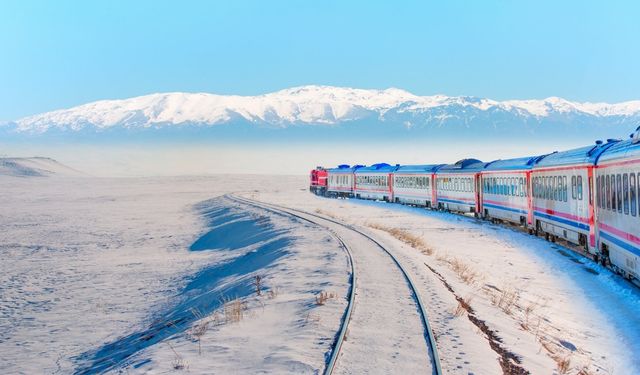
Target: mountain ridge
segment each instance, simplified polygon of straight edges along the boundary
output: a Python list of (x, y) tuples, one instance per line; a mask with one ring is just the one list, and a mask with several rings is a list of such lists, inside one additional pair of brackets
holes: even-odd
[(181, 92), (157, 93), (125, 99), (101, 100), (66, 109), (56, 110), (19, 119), (13, 123), (17, 132), (44, 133), (52, 129), (71, 131), (91, 129), (98, 131), (115, 127), (148, 129), (157, 127), (190, 125), (213, 126), (238, 122), (243, 122), (270, 127), (281, 128), (298, 125), (313, 126), (331, 126), (369, 119), (377, 121), (400, 121), (408, 128), (423, 124), (434, 124), (441, 125), (452, 119), (464, 122), (479, 116), (490, 118), (505, 117), (493, 121), (540, 122), (551, 120), (558, 122), (571, 122), (578, 118), (590, 121), (619, 122), (640, 121), (640, 100), (636, 100), (612, 104), (606, 103), (576, 102), (557, 97), (542, 99), (496, 101), (491, 99), (466, 96), (449, 96), (443, 95), (419, 96), (398, 88), (375, 90), (328, 86), (310, 85), (290, 88), (257, 96), (222, 95), (207, 93), (187, 93)]

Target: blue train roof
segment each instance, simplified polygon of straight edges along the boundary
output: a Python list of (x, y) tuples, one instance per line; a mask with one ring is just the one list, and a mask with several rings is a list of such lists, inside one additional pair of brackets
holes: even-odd
[(350, 166), (346, 164), (342, 164), (335, 168), (330, 168), (326, 170), (330, 173), (336, 174), (339, 173), (352, 173), (356, 170), (365, 167), (362, 165), (356, 165)]
[(445, 165), (438, 169), (436, 173), (465, 173), (478, 171), (483, 170), (485, 163), (477, 159), (468, 158), (470, 159), (463, 159), (453, 164)]
[(596, 162), (596, 163), (628, 157), (632, 156), (636, 156), (640, 157), (640, 130), (636, 139), (630, 139), (616, 143), (603, 152), (599, 159)]
[(441, 167), (445, 164), (429, 164), (425, 165), (403, 165), (398, 167), (395, 172), (398, 173), (432, 173), (436, 171), (436, 170)]
[(491, 170), (525, 170), (532, 169), (535, 164), (541, 160), (548, 155), (541, 155), (537, 156), (534, 156), (518, 158), (508, 159), (503, 160), (501, 159), (490, 162), (485, 164), (484, 170), (490, 171)]
[(599, 157), (604, 151), (613, 146), (620, 141), (610, 139), (605, 143), (601, 141), (597, 141), (596, 144), (560, 152), (555, 152), (546, 156), (537, 163), (534, 168), (558, 166), (589, 164), (595, 164)]
[(393, 166), (386, 163), (378, 163), (367, 167), (358, 168), (355, 172), (358, 173), (389, 173), (394, 171), (400, 166), (398, 165), (393, 165)]

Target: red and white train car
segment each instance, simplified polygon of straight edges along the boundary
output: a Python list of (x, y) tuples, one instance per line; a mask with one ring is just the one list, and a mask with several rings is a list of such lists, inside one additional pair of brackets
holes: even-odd
[(482, 188), (481, 195), (482, 217), (488, 219), (497, 219), (520, 225), (528, 228), (533, 226), (533, 199), (531, 195), (531, 173), (534, 165), (547, 155), (494, 161), (486, 164), (481, 174), (481, 182)]
[(446, 210), (464, 213), (480, 213), (479, 186), (479, 176), (485, 164), (478, 159), (464, 159), (453, 164), (441, 166), (436, 172), (436, 207)]
[(392, 173), (394, 202), (399, 203), (411, 204), (420, 206), (431, 207), (436, 198), (436, 191), (435, 186), (436, 176), (435, 172), (445, 164), (435, 164), (433, 165), (404, 165), (399, 167)]
[(599, 159), (595, 171), (595, 184), (597, 192), (596, 210), (598, 247), (604, 263), (608, 263), (618, 271), (627, 277), (640, 278), (640, 223), (640, 130), (638, 130), (632, 139), (618, 143), (609, 148)]
[(327, 196), (336, 197), (352, 197), (354, 192), (354, 171), (363, 166), (357, 165), (351, 167), (351, 166), (344, 164), (335, 168), (327, 169)]
[(393, 183), (391, 175), (398, 167), (383, 163), (379, 163), (366, 167), (359, 168), (354, 171), (355, 183), (354, 193), (356, 198), (380, 200), (391, 202), (393, 201), (393, 191), (392, 189)]
[(548, 155), (539, 161), (534, 167), (532, 172), (533, 202), (533, 212), (534, 228), (537, 233), (541, 233), (553, 241), (557, 238), (562, 238), (570, 242), (584, 247), (585, 251), (595, 254), (597, 250), (596, 245), (595, 213), (593, 200), (594, 168), (599, 156), (617, 141), (611, 140), (606, 143), (598, 142), (594, 145)]

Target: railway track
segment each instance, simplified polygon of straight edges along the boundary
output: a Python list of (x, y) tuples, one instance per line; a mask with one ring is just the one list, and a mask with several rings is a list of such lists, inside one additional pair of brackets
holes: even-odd
[[(367, 270), (359, 270), (354, 261), (354, 249), (348, 245), (348, 241), (343, 237), (350, 236), (353, 242), (355, 237), (359, 237), (360, 244), (367, 243), (367, 248), (377, 248), (399, 269), (403, 279), (410, 290), (411, 300), (417, 311), (423, 331), (423, 335), (428, 353), (428, 361), (431, 365), (430, 372), (437, 375), (442, 374), (436, 343), (424, 304), (413, 281), (403, 266), (393, 254), (376, 240), (366, 233), (356, 228), (333, 219), (312, 213), (269, 203), (261, 202), (233, 195), (226, 195), (227, 198), (238, 203), (248, 205), (282, 215), (293, 217), (325, 228), (336, 238), (348, 255), (351, 271), (351, 284), (348, 305), (342, 320), (341, 326), (335, 340), (325, 369), (324, 374), (332, 374), (337, 372), (358, 373), (360, 369), (339, 368), (339, 359), (343, 353), (343, 349), (347, 340), (347, 333), (357, 335), (357, 330), (364, 331), (366, 330), (362, 322), (370, 318), (373, 322), (375, 317), (365, 316), (371, 313), (371, 308), (366, 306), (381, 303), (367, 298), (367, 287), (364, 283), (367, 279)], [(360, 250), (360, 256), (381, 256), (373, 252)], [(376, 344), (366, 343), (372, 348), (361, 348), (358, 350), (376, 350)], [(352, 323), (355, 310), (361, 311), (361, 316), (356, 315), (356, 324)], [(381, 353), (388, 353), (390, 348), (381, 348)], [(390, 303), (402, 306), (401, 300), (400, 303)], [(356, 279), (357, 274), (363, 276)], [(356, 353), (350, 357), (358, 357)], [(352, 351), (358, 352), (352, 347)], [(399, 345), (395, 342), (394, 347)], [(405, 310), (407, 301), (405, 300)]]

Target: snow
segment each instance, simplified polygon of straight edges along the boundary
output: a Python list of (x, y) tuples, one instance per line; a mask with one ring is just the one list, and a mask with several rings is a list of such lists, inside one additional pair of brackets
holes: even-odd
[[(325, 231), (271, 214), (236, 208), (222, 199), (208, 200), (225, 192), (242, 190), (249, 186), (295, 186), (289, 178), (219, 176), (211, 177), (126, 179), (56, 178), (43, 185), (40, 178), (0, 177), (0, 224), (4, 230), (0, 232), (0, 302), (0, 373), (39, 373), (102, 372), (115, 362), (114, 372), (124, 369), (154, 373), (172, 367), (177, 352), (193, 371), (226, 373), (258, 368), (280, 373), (293, 371), (313, 373), (322, 369), (345, 306), (349, 275), (346, 254)], [(220, 301), (246, 295), (255, 274), (264, 276), (262, 297), (247, 296), (245, 318), (238, 323), (213, 324), (202, 338), (202, 356), (189, 333), (196, 316), (220, 317)], [(215, 242), (220, 231), (256, 229), (254, 237), (229, 232), (229, 242)], [(312, 303), (320, 291), (333, 292), (336, 296), (321, 307)], [(218, 211), (228, 205), (232, 213), (225, 217)], [(223, 361), (231, 354), (244, 362)]]
[(483, 112), (497, 110), (512, 112), (523, 116), (544, 117), (556, 114), (580, 113), (597, 117), (618, 116), (640, 116), (640, 101), (630, 101), (616, 104), (571, 102), (561, 98), (552, 97), (541, 100), (517, 100), (497, 101), (489, 99), (469, 97), (451, 97), (443, 95), (419, 96), (400, 89), (372, 90), (339, 87), (311, 85), (292, 88), (257, 96), (219, 95), (206, 93), (159, 93), (121, 100), (104, 100), (24, 118), (17, 121), (18, 130), (37, 133), (45, 132), (50, 128), (77, 130), (90, 126), (102, 129), (118, 126), (146, 128), (163, 125), (183, 125), (187, 124), (218, 125), (241, 119), (254, 123), (267, 124), (283, 127), (292, 124), (331, 125), (371, 117), (384, 118), (388, 113), (409, 114), (429, 114), (431, 110), (437, 110), (432, 116), (445, 116), (442, 111), (454, 112), (461, 108), (476, 109)]
[[(98, 372), (105, 358), (116, 361), (110, 372), (159, 374), (176, 371), (177, 364), (188, 366), (189, 373), (316, 373), (322, 370), (346, 306), (349, 272), (346, 255), (329, 232), (307, 223), (233, 202), (221, 196), (231, 191), (252, 198), (331, 215), (367, 231), (398, 257), (413, 279), (426, 305), (445, 374), (501, 374), (501, 349), (518, 357), (520, 366), (534, 374), (557, 373), (557, 361), (567, 359), (572, 375), (584, 368), (599, 374), (640, 374), (640, 290), (602, 268), (554, 244), (518, 231), (466, 217), (380, 202), (320, 198), (308, 194), (306, 176), (227, 176), (148, 178), (48, 178), (0, 176), (0, 312), (0, 373), (47, 373)], [(339, 232), (352, 247), (359, 280), (352, 324), (337, 369), (344, 373), (365, 372), (367, 363), (377, 369), (399, 365), (409, 373), (428, 367), (422, 330), (406, 292), (406, 283), (374, 247)], [(434, 252), (429, 256), (386, 232), (372, 227), (373, 223), (404, 230), (422, 239)], [(244, 317), (236, 322), (225, 320), (223, 301), (239, 297)], [(256, 275), (264, 276), (261, 295), (257, 296), (252, 283)], [(315, 304), (315, 298), (322, 290), (333, 294), (324, 305)], [(500, 304), (501, 292), (514, 292), (513, 304)], [(491, 342), (479, 325), (481, 321), (501, 342)], [(459, 299), (466, 300), (474, 311), (457, 311)], [(205, 332), (199, 337), (196, 330), (206, 324)]]
[(0, 159), (0, 176), (4, 175), (8, 176), (23, 177), (32, 177), (36, 176), (41, 177), (45, 177), (54, 175), (59, 176), (65, 176), (69, 177), (74, 176), (81, 176), (85, 175), (84, 173), (66, 166), (53, 159), (44, 157), (14, 158), (5, 157)]
[[(634, 354), (640, 352), (640, 290), (605, 269), (558, 246), (513, 229), (501, 227), (471, 218), (380, 202), (311, 198), (300, 192), (286, 197), (271, 193), (260, 194), (258, 198), (308, 210), (321, 206), (323, 211), (364, 228), (373, 223), (406, 230), (422, 238), (435, 252), (429, 257), (380, 230), (368, 229), (391, 248), (411, 272), (413, 278), (424, 286), (422, 297), (428, 307), (443, 366), (447, 373), (499, 373), (498, 356), (487, 344), (487, 339), (469, 319), (454, 316), (457, 305), (455, 297), (424, 264), (428, 264), (443, 276), (458, 296), (468, 300), (477, 317), (485, 322), (503, 340), (503, 346), (522, 359), (522, 367), (534, 374), (556, 372), (556, 360), (568, 358), (573, 374), (584, 368), (606, 374), (635, 374), (640, 372), (640, 359)], [(496, 305), (501, 294), (497, 289), (514, 292), (518, 298), (508, 313)], [(465, 265), (476, 275), (476, 280), (466, 284), (450, 265), (455, 259)]]

